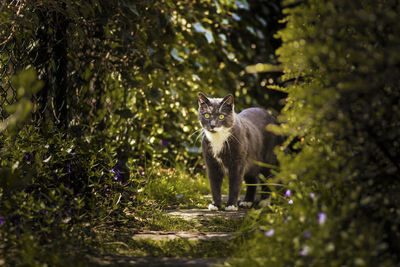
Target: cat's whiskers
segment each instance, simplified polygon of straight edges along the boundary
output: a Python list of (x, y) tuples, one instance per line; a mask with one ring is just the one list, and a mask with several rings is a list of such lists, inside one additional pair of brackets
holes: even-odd
[(194, 132), (190, 134), (188, 138), (190, 138), (195, 134), (198, 132), (202, 131), (204, 129), (198, 129), (200, 130), (195, 130)]
[(194, 139), (194, 143), (198, 143), (197, 142), (202, 135), (203, 137), (203, 129), (200, 129), (193, 132), (193, 133), (189, 135), (189, 139), (195, 134), (197, 134), (197, 136), (195, 140)]
[(195, 142), (196, 143), (197, 143), (198, 139), (204, 135), (204, 131), (202, 129), (197, 136)]

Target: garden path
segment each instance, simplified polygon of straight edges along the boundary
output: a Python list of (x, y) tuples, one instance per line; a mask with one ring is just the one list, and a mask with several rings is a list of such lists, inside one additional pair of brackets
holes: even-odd
[[(210, 211), (206, 209), (192, 208), (194, 209), (178, 209), (165, 211), (166, 215), (171, 218), (183, 220), (193, 225), (193, 228), (183, 231), (176, 231), (150, 230), (140, 231), (131, 236), (132, 243), (140, 244), (136, 249), (142, 249), (148, 251), (142, 256), (127, 256), (129, 253), (119, 256), (114, 255), (104, 256), (100, 258), (92, 257), (91, 261), (94, 265), (101, 266), (185, 266), (191, 267), (198, 266), (222, 266), (225, 259), (233, 252), (235, 232), (245, 217), (247, 212), (246, 210), (230, 211)], [(177, 254), (170, 254), (170, 250), (178, 251)]]

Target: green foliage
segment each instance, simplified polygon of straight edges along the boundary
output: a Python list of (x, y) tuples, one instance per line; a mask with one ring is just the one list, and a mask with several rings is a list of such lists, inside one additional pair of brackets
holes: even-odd
[[(274, 93), (264, 93), (265, 85), (275, 79), (276, 75), (267, 74), (261, 75), (246, 74), (245, 67), (260, 60), (275, 63), (274, 50), (280, 43), (271, 37), (278, 27), (277, 22), (280, 16), (279, 0), (261, 4), (256, 1), (242, 1), (236, 4), (232, 1), (207, 1), (193, 3), (189, 1), (93, 1), (87, 2), (42, 0), (37, 2), (12, 3), (7, 10), (1, 9), (5, 20), (2, 34), (14, 37), (4, 43), (4, 49), (0, 53), (2, 61), (1, 67), (12, 73), (13, 69), (5, 66), (11, 59), (7, 50), (13, 50), (21, 64), (30, 64), (35, 68), (44, 84), (42, 91), (35, 95), (36, 106), (34, 110), (36, 120), (51, 119), (58, 125), (73, 128), (76, 136), (103, 130), (107, 137), (114, 140), (114, 146), (118, 148), (118, 158), (124, 162), (131, 157), (139, 166), (145, 162), (173, 164), (177, 161), (194, 166), (199, 157), (198, 145), (195, 141), (199, 127), (196, 117), (196, 95), (198, 91), (215, 94), (235, 93), (238, 98), (236, 105), (240, 108), (242, 104), (264, 104), (279, 109)], [(13, 13), (21, 12), (24, 16), (14, 18)]]
[[(397, 1), (318, 1), (311, 0), (300, 3), (286, 2), (289, 7), (284, 10), (286, 26), (278, 35), (284, 42), (277, 52), (285, 72), (283, 79), (292, 80), (292, 85), (282, 89), (289, 93), (286, 105), (280, 118), (283, 124), (271, 129), (288, 136), (287, 144), (297, 137), (299, 141), (293, 147), (299, 150), (295, 153), (277, 150), (281, 168), (276, 178), (288, 187), (293, 205), (285, 204), (256, 220), (253, 229), (260, 229), (246, 245), (252, 248), (242, 255), (247, 263), (253, 266), (394, 266), (399, 264), (400, 240), (399, 187), (400, 105), (399, 74), (400, 76), (398, 45), (400, 36), (398, 5)], [(237, 259), (235, 264), (243, 266), (243, 260)]]
[[(34, 126), (25, 126), (19, 131), (17, 136), (13, 137), (3, 135), (1, 143), (2, 150), (0, 184), (0, 214), (2, 219), (1, 234), (7, 245), (7, 251), (6, 255), (10, 255), (10, 263), (28, 263), (27, 258), (32, 253), (26, 250), (29, 243), (21, 240), (31, 239), (36, 254), (46, 254), (48, 242), (54, 237), (65, 239), (73, 238), (78, 242), (84, 242), (78, 235), (83, 231), (89, 231), (90, 227), (121, 209), (134, 192), (135, 187), (130, 186), (131, 181), (121, 181), (121, 177), (118, 173), (118, 163), (115, 159), (113, 150), (110, 146), (98, 147), (96, 140), (85, 140), (68, 137), (50, 125), (46, 128), (41, 127), (42, 133)], [(20, 239), (22, 233), (26, 238)], [(70, 233), (73, 228), (74, 232)]]
[(138, 203), (150, 205), (156, 205), (158, 208), (163, 207), (171, 208), (172, 207), (189, 207), (198, 206), (202, 204), (205, 206), (206, 202), (203, 195), (209, 193), (209, 186), (204, 176), (198, 174), (194, 177), (187, 172), (179, 169), (171, 169), (149, 168), (144, 175), (146, 178), (138, 190), (139, 193), (137, 197)]
[[(280, 42), (271, 38), (279, 26), (277, 22), (281, 15), (279, 0), (262, 4), (257, 1), (147, 1), (98, 1), (69, 1), (39, 0), (35, 1), (3, 1), (0, 6), (0, 151), (0, 250), (5, 249), (9, 264), (56, 265), (61, 260), (62, 250), (71, 245), (81, 248), (96, 239), (96, 233), (90, 230), (107, 222), (119, 225), (142, 226), (139, 214), (162, 207), (190, 206), (206, 203), (199, 195), (207, 190), (208, 186), (201, 175), (194, 174), (203, 170), (200, 155), (198, 137), (201, 131), (196, 116), (198, 90), (213, 95), (236, 94), (236, 106), (265, 105), (280, 109), (277, 99), (283, 94), (264, 91), (266, 85), (277, 78), (276, 74), (247, 74), (244, 67), (261, 61), (276, 64), (274, 50)], [(57, 238), (68, 240), (65, 244), (54, 243)]]

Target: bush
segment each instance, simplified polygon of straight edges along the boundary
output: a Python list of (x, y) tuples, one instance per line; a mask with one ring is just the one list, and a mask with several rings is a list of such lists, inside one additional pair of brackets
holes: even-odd
[(282, 181), (290, 192), (291, 205), (285, 200), (284, 204), (275, 209), (266, 209), (271, 214), (261, 214), (254, 226), (261, 228), (247, 244), (251, 249), (245, 250), (244, 259), (235, 261), (240, 266), (244, 261), (255, 266), (394, 266), (399, 264), (400, 244), (399, 184), (400, 132), (399, 54), (396, 47), (399, 42), (398, 5), (397, 1), (317, 1), (311, 0), (302, 2), (286, 1), (285, 17), (286, 26), (278, 35), (284, 42), (277, 52), (284, 69), (284, 78), (293, 84), (281, 90), (288, 91), (287, 103), (280, 118), (283, 124), (271, 130), (288, 136), (287, 145), (293, 140), (299, 140), (294, 147), (298, 149), (297, 153), (285, 154), (283, 150), (278, 151), (280, 170), (276, 179)]
[[(2, 152), (1, 166), (0, 213), (2, 219), (1, 234), (7, 245), (7, 251), (6, 255), (10, 255), (11, 262), (18, 263), (26, 263), (26, 257), (35, 257), (31, 255), (24, 256), (18, 253), (28, 253), (22, 246), (26, 245), (20, 241), (21, 235), (31, 236), (36, 252), (44, 253), (54, 238), (68, 239), (73, 237), (82, 243), (84, 239), (78, 238), (80, 233), (108, 217), (114, 212), (120, 212), (129, 199), (135, 194), (135, 186), (131, 186), (131, 181), (124, 181), (113, 149), (107, 145), (99, 147), (96, 138), (103, 138), (93, 136), (91, 140), (71, 138), (51, 126), (38, 128), (33, 126), (25, 126), (18, 133), (17, 137), (4, 137), (1, 142)], [(71, 237), (70, 232), (74, 229)]]
[[(262, 4), (252, 1), (171, 1), (69, 1), (38, 0), (34, 1), (11, 1), (5, 9), (1, 3), (0, 52), (0, 148), (0, 249), (5, 249), (9, 263), (35, 265), (42, 263), (54, 265), (62, 258), (63, 248), (72, 246), (80, 248), (95, 235), (90, 229), (99, 222), (118, 220), (129, 210), (134, 225), (136, 208), (151, 201), (160, 206), (182, 205), (202, 200), (195, 189), (204, 189), (204, 180), (193, 174), (204, 166), (200, 162), (200, 144), (196, 142), (200, 128), (196, 116), (196, 95), (200, 90), (215, 96), (234, 92), (238, 97), (237, 105), (264, 104), (279, 109), (279, 104), (272, 100), (283, 95), (279, 93), (269, 94), (263, 91), (264, 86), (277, 78), (276, 74), (253, 75), (245, 73), (245, 66), (260, 61), (276, 62), (273, 52), (280, 40), (271, 40), (281, 14), (279, 0)], [(64, 244), (54, 242), (58, 237), (73, 240)], [(189, 167), (179, 171), (180, 165)], [(136, 192), (144, 187), (145, 192)]]

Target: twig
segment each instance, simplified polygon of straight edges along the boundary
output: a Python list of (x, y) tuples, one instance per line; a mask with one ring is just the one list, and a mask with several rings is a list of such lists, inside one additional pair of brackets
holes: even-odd
[[(5, 44), (9, 41), (10, 41), (13, 36), (13, 35), (15, 31), (16, 25), (14, 22), (11, 28), (11, 32), (7, 39), (0, 43), (0, 47), (1, 46)], [(19, 0), (20, 4), (16, 13), (16, 17), (18, 17), (23, 6), (24, 6), (24, 2)], [(15, 1), (13, 0), (8, 6), (8, 8), (11, 8), (12, 4)], [(3, 10), (4, 5), (2, 5), (0, 11), (1, 12), (2, 8)]]

